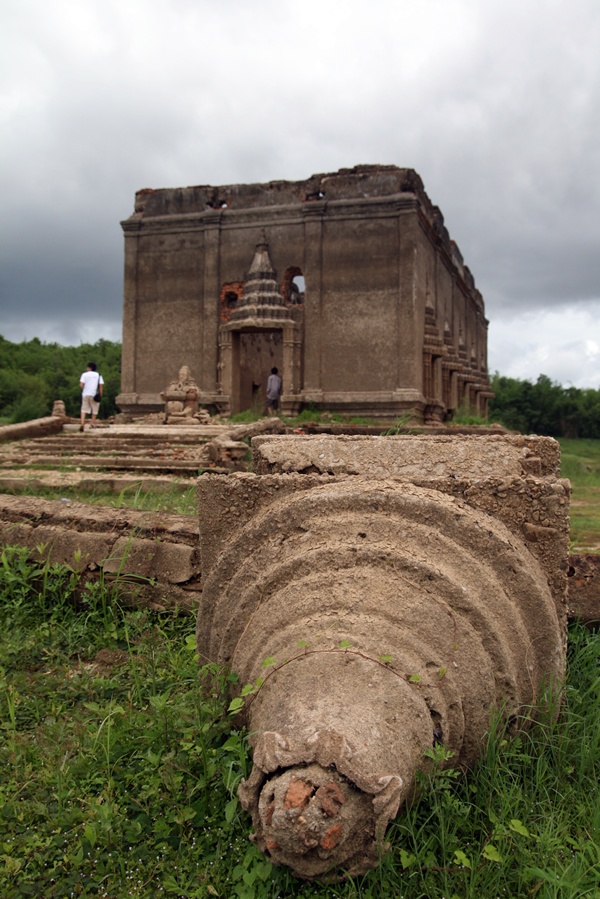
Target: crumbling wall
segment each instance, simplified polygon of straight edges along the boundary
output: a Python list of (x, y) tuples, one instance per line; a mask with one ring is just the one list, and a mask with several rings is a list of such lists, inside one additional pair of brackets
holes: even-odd
[(56, 501), (0, 494), (0, 544), (27, 546), (34, 558), (67, 564), (80, 574), (82, 581), (104, 577), (107, 583), (118, 583), (122, 596), (134, 603), (160, 609), (178, 606), (191, 611), (197, 608), (201, 588), (197, 521), (194, 516), (176, 515), (106, 508), (68, 501)]
[(511, 728), (540, 701), (545, 689), (559, 690), (564, 670), (569, 483), (558, 478), (558, 444), (549, 439), (308, 438), (254, 438), (255, 470), (268, 474), (202, 477), (198, 486), (204, 587), (197, 628), (199, 655), (233, 668), (241, 685), (252, 685), (242, 711), (253, 745), (254, 770), (240, 788), (240, 799), (252, 816), (257, 844), (276, 863), (287, 864), (300, 877), (319, 877), (342, 869), (357, 874), (378, 863), (385, 827), (415, 790), (417, 772), (427, 767), (426, 750), (442, 742), (454, 765), (470, 766), (481, 750), (492, 714), (500, 713)]
[(600, 556), (591, 554), (569, 555), (568, 584), (568, 607), (569, 617), (591, 626), (598, 626), (600, 622)]
[[(250, 406), (257, 368), (237, 364), (237, 334), (282, 340), (283, 365), (274, 362), (284, 373), (283, 409), (289, 412), (303, 405), (392, 418), (411, 411), (416, 421), (439, 422), (464, 402), (485, 415), (490, 392), (487, 371), (487, 328), (482, 297), (455, 243), (450, 238), (441, 213), (431, 202), (416, 171), (394, 166), (362, 165), (302, 180), (138, 191), (133, 214), (122, 223), (125, 237), (125, 262), (122, 383), (117, 403), (125, 414), (158, 411), (167, 374), (186, 362), (197, 377), (201, 403), (237, 412)], [(302, 273), (304, 284), (302, 311), (295, 303), (287, 308), (286, 322), (247, 321), (232, 327), (236, 305), (241, 302), (254, 247), (259, 242), (268, 244), (271, 263), (283, 281), (282, 306), (289, 304), (289, 275)]]

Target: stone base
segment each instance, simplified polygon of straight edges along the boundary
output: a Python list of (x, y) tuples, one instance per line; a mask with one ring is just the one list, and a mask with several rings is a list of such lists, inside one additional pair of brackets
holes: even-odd
[(136, 418), (139, 418), (149, 414), (164, 413), (164, 402), (159, 393), (153, 394), (123, 393), (118, 395), (115, 401), (126, 421), (130, 421)]
[(44, 437), (52, 434), (56, 434), (61, 432), (66, 419), (55, 415), (22, 423), (4, 425), (0, 426), (0, 442)]

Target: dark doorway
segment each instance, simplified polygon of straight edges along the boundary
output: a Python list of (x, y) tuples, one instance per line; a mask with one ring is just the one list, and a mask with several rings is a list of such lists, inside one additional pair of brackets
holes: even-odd
[(266, 382), (271, 370), (275, 366), (283, 371), (283, 348), (282, 329), (271, 329), (267, 330), (251, 330), (232, 333), (232, 355), (234, 392), (232, 398), (232, 414), (251, 409), (263, 415), (266, 407), (265, 398)]

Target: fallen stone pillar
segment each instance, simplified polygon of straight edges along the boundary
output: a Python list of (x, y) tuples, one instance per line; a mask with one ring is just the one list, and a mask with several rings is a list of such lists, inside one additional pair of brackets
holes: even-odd
[(411, 437), (281, 437), (254, 438), (255, 475), (205, 476), (198, 483), (204, 587), (197, 628), (199, 656), (230, 667), (247, 688), (241, 717), (252, 737), (254, 770), (239, 790), (241, 803), (251, 814), (258, 846), (274, 863), (287, 864), (297, 876), (308, 878), (361, 873), (378, 863), (386, 827), (414, 791), (417, 773), (431, 764), (426, 752), (441, 743), (450, 755), (447, 765), (468, 767), (475, 761), (484, 743), (491, 716), (499, 712), (511, 728), (540, 701), (546, 687), (557, 693), (564, 675), (569, 482), (558, 478), (559, 445), (549, 438)]

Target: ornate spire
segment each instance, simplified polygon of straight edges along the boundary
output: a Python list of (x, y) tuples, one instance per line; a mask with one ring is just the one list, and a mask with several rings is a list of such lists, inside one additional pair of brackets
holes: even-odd
[(263, 229), (259, 243), (257, 243), (254, 256), (249, 270), (247, 274), (241, 298), (237, 306), (232, 312), (230, 318), (231, 322), (249, 318), (282, 318), (287, 316), (287, 308), (276, 279), (276, 273), (271, 262), (267, 240)]

